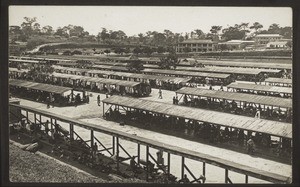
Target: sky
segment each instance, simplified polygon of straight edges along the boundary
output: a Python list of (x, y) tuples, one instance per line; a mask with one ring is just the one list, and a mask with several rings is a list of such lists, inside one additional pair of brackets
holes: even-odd
[(95, 35), (102, 30), (103, 27), (109, 30), (122, 30), (129, 36), (135, 35), (149, 31), (155, 31), (162, 32), (166, 29), (170, 30), (175, 33), (181, 33), (190, 32), (196, 29), (200, 29), (207, 34), (213, 25), (221, 25), (223, 28), (244, 22), (249, 23), (259, 22), (264, 26), (263, 29), (267, 29), (271, 24), (276, 23), (282, 27), (287, 26), (292, 26), (292, 9), (287, 7), (202, 7), (201, 6), (195, 7), (175, 7), (169, 6), (165, 7), (153, 6), (149, 7), (143, 6), (58, 6), (9, 6), (9, 25), (21, 25), (24, 21), (24, 17), (37, 17), (37, 21), (42, 27), (48, 25), (52, 26), (55, 30), (59, 27), (66, 26), (70, 24), (80, 26), (90, 33)]

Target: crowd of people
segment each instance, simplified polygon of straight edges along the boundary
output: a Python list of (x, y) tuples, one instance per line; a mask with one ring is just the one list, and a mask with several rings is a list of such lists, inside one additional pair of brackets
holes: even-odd
[[(244, 103), (240, 105), (235, 101), (234, 100), (230, 101), (223, 99), (217, 99), (206, 97), (208, 98), (200, 97), (196, 97), (190, 98), (185, 94), (183, 97), (183, 102), (180, 103), (187, 106), (188, 106), (200, 108), (207, 108), (211, 110), (215, 110), (223, 112), (231, 113), (253, 117), (258, 116), (258, 112), (260, 117), (261, 118), (282, 121), (291, 122), (292, 118), (292, 112), (290, 108), (283, 110), (279, 108), (273, 108), (268, 106), (263, 108), (260, 104), (256, 105), (251, 103)], [(177, 99), (173, 97), (173, 104), (178, 104), (178, 103)]]
[(261, 150), (268, 149), (280, 150), (280, 152), (284, 152), (289, 155), (291, 151), (291, 139), (282, 138), (282, 143), (279, 141), (271, 141), (271, 136), (267, 134), (255, 132), (248, 132), (241, 129), (230, 128), (228, 127), (223, 127), (205, 122), (201, 122), (193, 120), (187, 120), (183, 118), (168, 116), (161, 114), (157, 114), (144, 111), (136, 109), (131, 111), (127, 111), (123, 114), (115, 108), (114, 111), (111, 107), (105, 115), (105, 119), (116, 121), (121, 121), (127, 124), (137, 124), (141, 127), (149, 129), (154, 129), (160, 131), (169, 132), (173, 131), (176, 132), (180, 132), (182, 136), (188, 136), (194, 138), (214, 144), (219, 144), (221, 143), (238, 145), (243, 149), (247, 149), (247, 140), (252, 139), (257, 147), (259, 147)]

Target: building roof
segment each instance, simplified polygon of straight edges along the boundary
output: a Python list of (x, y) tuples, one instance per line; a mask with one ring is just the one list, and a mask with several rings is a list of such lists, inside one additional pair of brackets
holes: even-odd
[(288, 41), (275, 41), (267, 43), (267, 45), (286, 45)]
[(244, 40), (229, 40), (229, 41), (221, 43), (219, 44), (233, 45), (239, 45), (245, 43), (250, 43), (251, 44), (255, 42), (256, 41)]
[(57, 114), (22, 105), (10, 104), (10, 107), (14, 107), (39, 114), (43, 116), (53, 118), (59, 121), (64, 122), (68, 124), (73, 124), (80, 127), (97, 132), (103, 133), (122, 138), (122, 139), (127, 140), (138, 143), (142, 145), (148, 145), (149, 147), (165, 151), (169, 153), (200, 161), (236, 172), (247, 175), (252, 177), (261, 179), (269, 181), (275, 183), (285, 183), (289, 178), (285, 176), (274, 173), (268, 171), (264, 171), (258, 168), (244, 165), (217, 157), (192, 150), (160, 142), (155, 140), (133, 135), (128, 133), (122, 132), (116, 129), (112, 129), (82, 121)]
[(284, 37), (282, 35), (278, 34), (259, 34), (254, 37)]
[(58, 66), (55, 66), (55, 69), (69, 71), (77, 72), (81, 72), (83, 71), (89, 73), (105, 75), (115, 76), (132, 78), (147, 79), (152, 80), (156, 80), (173, 83), (176, 84), (180, 83), (184, 83), (188, 82), (191, 78), (185, 78), (166, 76), (152, 75), (136, 73), (121, 72), (111, 71), (100, 70), (90, 69), (71, 68), (70, 68)]
[(292, 138), (292, 123), (287, 123), (256, 118), (237, 115), (219, 112), (196, 108), (175, 105), (159, 102), (147, 100), (125, 97), (115, 95), (110, 97), (103, 100), (103, 103), (105, 103), (128, 107), (152, 112), (157, 113), (189, 119), (218, 125), (230, 127), (257, 132), (259, 132), (281, 137)]
[(191, 44), (198, 43), (202, 44), (203, 42), (204, 44), (209, 43), (210, 44), (215, 43), (211, 40), (207, 40), (193, 39), (190, 39), (186, 40), (180, 43), (185, 44)]
[(249, 103), (253, 103), (265, 105), (270, 106), (274, 106), (286, 108), (292, 108), (292, 99), (281, 98), (277, 97), (273, 97), (258, 95), (242, 93), (235, 92), (231, 92), (215, 90), (211, 90), (199, 88), (184, 87), (179, 90), (176, 91), (176, 93), (183, 94), (193, 95), (198, 96), (214, 98), (224, 99), (228, 100), (241, 101)]
[(248, 90), (263, 91), (268, 92), (279, 93), (292, 94), (292, 88), (286, 87), (280, 87), (265, 85), (254, 84), (244, 83), (240, 83), (234, 82), (227, 86), (227, 88), (244, 89)]
[(212, 66), (210, 67), (177, 67), (176, 70), (190, 71), (203, 72), (223, 73), (234, 74), (244, 74), (253, 75), (257, 75), (262, 72), (260, 69), (247, 68), (231, 67), (224, 67)]
[(62, 94), (68, 91), (72, 90), (72, 88), (60, 86), (58, 86), (47, 84), (33, 82), (22, 80), (13, 79), (9, 79), (9, 84), (13, 86), (23, 87), (26, 88), (43, 91), (58, 94)]
[(140, 72), (149, 73), (159, 74), (172, 75), (177, 75), (191, 77), (202, 77), (207, 78), (205, 77), (212, 78), (216, 78), (225, 79), (229, 77), (230, 75), (231, 74), (215, 73), (198, 72), (186, 71), (178, 71), (174, 70), (156, 69), (145, 69)]
[(29, 60), (15, 59), (9, 59), (9, 62), (14, 62), (29, 63), (36, 63), (34, 64), (42, 63), (46, 63), (42, 61), (33, 60)]
[(243, 67), (265, 68), (270, 69), (268, 68), (277, 69), (292, 69), (292, 64), (288, 64), (272, 63), (266, 63), (252, 62), (240, 61), (242, 62), (234, 61), (223, 61), (217, 60), (219, 61), (211, 60), (204, 60), (198, 59), (198, 63), (199, 62), (205, 65), (225, 66)]
[(13, 68), (9, 67), (9, 71), (12, 72), (16, 72), (21, 73), (30, 71), (27, 69), (20, 69), (20, 70), (16, 68)]
[(264, 81), (266, 82), (279, 83), (289, 84), (292, 84), (292, 79), (277, 78), (268, 78)]
[(100, 78), (95, 77), (83, 76), (67, 74), (57, 73), (56, 73), (51, 74), (55, 77), (66, 78), (68, 79), (79, 80), (91, 82), (100, 83), (104, 84), (115, 85), (127, 87), (134, 87), (141, 84), (140, 82), (127, 81), (123, 80), (110, 79)]

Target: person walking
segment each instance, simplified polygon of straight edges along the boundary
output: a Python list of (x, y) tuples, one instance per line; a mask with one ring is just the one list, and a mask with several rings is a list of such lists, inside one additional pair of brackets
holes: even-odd
[(162, 99), (163, 99), (162, 95), (162, 91), (160, 87), (159, 89), (159, 97), (157, 98)]
[(100, 95), (98, 95), (97, 98), (97, 102), (98, 106), (101, 106), (100, 97)]

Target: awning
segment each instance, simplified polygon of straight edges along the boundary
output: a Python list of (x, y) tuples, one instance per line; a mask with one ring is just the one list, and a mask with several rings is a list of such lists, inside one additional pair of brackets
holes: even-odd
[(288, 123), (281, 122), (262, 119), (254, 118), (219, 112), (201, 109), (175, 105), (165, 103), (133, 98), (119, 96), (115, 95), (110, 97), (103, 100), (103, 104), (104, 103), (122, 106), (157, 113), (178, 117), (188, 119), (219, 125), (224, 126), (246, 130), (264, 133), (276, 136), (288, 138), (292, 138), (292, 124)]
[(292, 79), (277, 78), (267, 78), (265, 81), (265, 82), (278, 83), (288, 84), (292, 84)]
[(249, 103), (261, 104), (264, 105), (281, 107), (286, 108), (292, 108), (292, 99), (265, 96), (252, 94), (239, 93), (235, 92), (229, 92), (225, 91), (213, 90), (198, 88), (197, 88), (184, 87), (179, 90), (176, 91), (176, 93), (183, 94), (199, 96), (213, 98), (225, 99), (228, 100), (241, 101)]
[(68, 91), (72, 90), (72, 88), (65, 87), (61, 86), (58, 86), (47, 84), (33, 82), (22, 80), (13, 79), (9, 79), (9, 85), (21, 87), (37, 90), (44, 91), (46, 92), (58, 94), (62, 94)]
[(257, 84), (253, 84), (241, 83), (234, 82), (227, 86), (229, 88), (241, 89), (250, 90), (259, 91), (270, 92), (277, 93), (292, 94), (292, 88), (286, 87), (280, 87), (264, 85)]

